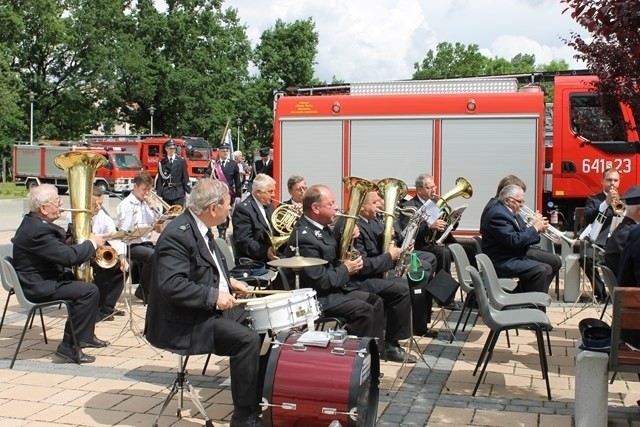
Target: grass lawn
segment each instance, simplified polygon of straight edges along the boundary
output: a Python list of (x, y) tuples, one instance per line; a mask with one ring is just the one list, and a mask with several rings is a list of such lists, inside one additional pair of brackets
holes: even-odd
[(0, 183), (0, 199), (4, 199), (23, 198), (26, 196), (27, 192), (25, 185), (20, 186), (16, 186), (12, 181), (8, 183)]

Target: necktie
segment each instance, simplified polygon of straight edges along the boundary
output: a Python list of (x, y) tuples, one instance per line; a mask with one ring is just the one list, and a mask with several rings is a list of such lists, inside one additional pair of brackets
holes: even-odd
[(208, 245), (210, 250), (215, 257), (215, 242), (213, 232), (212, 234), (211, 230), (208, 230), (206, 234), (207, 240)]

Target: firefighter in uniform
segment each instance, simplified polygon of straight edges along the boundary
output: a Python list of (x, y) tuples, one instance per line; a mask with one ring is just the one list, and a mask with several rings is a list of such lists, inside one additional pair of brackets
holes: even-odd
[(179, 205), (184, 207), (185, 201), (185, 195), (190, 192), (189, 179), (186, 162), (185, 160), (176, 154), (176, 145), (173, 140), (169, 140), (165, 145), (166, 157), (159, 162), (158, 169), (158, 174), (156, 182), (156, 192), (164, 201), (170, 205)]

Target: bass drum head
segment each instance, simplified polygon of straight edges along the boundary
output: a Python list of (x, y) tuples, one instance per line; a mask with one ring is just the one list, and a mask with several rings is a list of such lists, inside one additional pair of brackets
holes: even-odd
[[(263, 391), (263, 403), (271, 405), (263, 408), (263, 424), (268, 427), (326, 427), (334, 420), (339, 421), (343, 427), (375, 427), (379, 395), (379, 384), (380, 372), (378, 346), (375, 339), (369, 338), (348, 337), (342, 342), (331, 342), (327, 348), (308, 346), (303, 350), (292, 348), (301, 334), (294, 331), (283, 331), (277, 335), (277, 340), (280, 344), (272, 347), (266, 372)], [(335, 414), (323, 414), (323, 408), (332, 408), (336, 410)], [(356, 412), (357, 417), (345, 413)]]

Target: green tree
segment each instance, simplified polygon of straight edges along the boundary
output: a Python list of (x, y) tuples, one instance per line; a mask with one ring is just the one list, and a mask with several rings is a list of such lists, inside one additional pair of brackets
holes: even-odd
[[(7, 61), (5, 53), (6, 49), (0, 44), (0, 157), (10, 156), (11, 152), (11, 147), (15, 142), (17, 136), (25, 134), (28, 130), (28, 122), (29, 118), (24, 109), (24, 99), (21, 103), (20, 95), (25, 92), (19, 79), (16, 73), (11, 70)], [(26, 101), (28, 106), (29, 99), (26, 95)]]
[(474, 44), (467, 46), (460, 43), (453, 45), (448, 42), (442, 42), (437, 45), (436, 51), (429, 50), (421, 63), (414, 63), (415, 72), (412, 79), (433, 79), (463, 77), (482, 75), (487, 65), (488, 59), (479, 52), (479, 46)]

